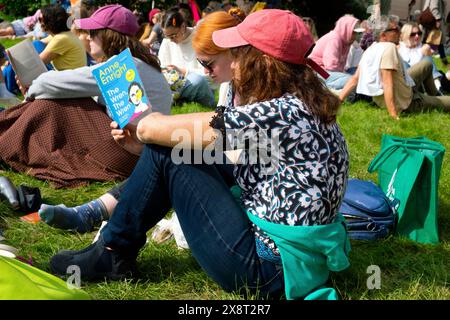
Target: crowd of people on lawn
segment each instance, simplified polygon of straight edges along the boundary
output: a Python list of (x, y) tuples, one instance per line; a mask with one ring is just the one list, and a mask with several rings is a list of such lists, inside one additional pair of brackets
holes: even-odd
[[(277, 1), (212, 1), (202, 10), (192, 1), (173, 8), (152, 8), (147, 14), (119, 5), (95, 6), (94, 1), (82, 0), (71, 6), (64, 1), (42, 7), (34, 15), (1, 25), (0, 37), (32, 37), (34, 46), (49, 71), (40, 75), (28, 88), (20, 82), (2, 49), (2, 84), (0, 94), (23, 96), (23, 103), (0, 110), (0, 160), (14, 170), (48, 181), (55, 187), (78, 187), (90, 181), (121, 181), (115, 187), (97, 199), (75, 207), (58, 204), (42, 204), (39, 213), (41, 220), (54, 227), (83, 233), (95, 230), (104, 221), (108, 221), (93, 244), (83, 250), (58, 252), (50, 259), (50, 271), (63, 277), (71, 265), (79, 266), (84, 280), (123, 279), (135, 275), (137, 256), (147, 240), (147, 233), (174, 208), (190, 251), (204, 271), (226, 291), (257, 294), (260, 298), (315, 299), (337, 299), (337, 291), (327, 286), (330, 271), (341, 271), (348, 267), (350, 245), (343, 220), (338, 211), (348, 180), (349, 156), (346, 141), (336, 121), (338, 111), (344, 101), (368, 100), (385, 109), (393, 119), (400, 120), (401, 114), (434, 109), (450, 112), (450, 74), (438, 69), (433, 56), (439, 53), (443, 66), (447, 67), (445, 0), (424, 1), (437, 20), (433, 28), (425, 28), (412, 18), (408, 21), (380, 14), (379, 8), (372, 7), (369, 18), (361, 20), (350, 14), (340, 17), (331, 31), (319, 38), (313, 19), (277, 8)], [(153, 110), (137, 124), (121, 128), (110, 118), (92, 70), (126, 49), (130, 50)], [(172, 115), (172, 106), (195, 102), (211, 111)], [(174, 160), (175, 151), (186, 159), (202, 159), (196, 162)], [(213, 164), (203, 158), (209, 149), (214, 156)], [(437, 42), (429, 35), (437, 31), (443, 32)], [(183, 141), (180, 130), (191, 135), (189, 142)]]

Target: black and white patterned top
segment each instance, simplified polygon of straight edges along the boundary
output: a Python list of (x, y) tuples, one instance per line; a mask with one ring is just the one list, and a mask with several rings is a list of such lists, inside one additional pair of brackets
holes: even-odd
[[(307, 226), (328, 224), (334, 222), (347, 182), (349, 162), (349, 157), (346, 142), (337, 123), (326, 125), (317, 117), (312, 115), (303, 102), (293, 95), (286, 94), (283, 96), (272, 100), (239, 107), (227, 106), (224, 110), (224, 120), (228, 142), (235, 148), (245, 147), (234, 169), (235, 181), (242, 190), (242, 204), (247, 211), (265, 220), (287, 225), (300, 225)], [(259, 229), (255, 228), (256, 237), (278, 254), (278, 250), (272, 240)], [(239, 141), (241, 145), (236, 147)]]

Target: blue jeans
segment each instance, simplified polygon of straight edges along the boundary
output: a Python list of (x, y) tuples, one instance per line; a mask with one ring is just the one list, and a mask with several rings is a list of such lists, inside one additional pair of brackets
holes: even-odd
[(187, 74), (186, 78), (186, 82), (180, 93), (180, 97), (188, 101), (196, 102), (202, 105), (211, 107), (215, 107), (216, 104), (213, 90), (210, 87), (206, 77), (193, 72)]
[(188, 164), (174, 164), (171, 158), (172, 149), (154, 145), (146, 145), (132, 174), (127, 181), (119, 202), (109, 222), (101, 232), (106, 245), (118, 250), (136, 254), (146, 241), (146, 232), (165, 216), (171, 207), (175, 209), (183, 232), (193, 255), (204, 271), (226, 291), (236, 291), (248, 289), (252, 294), (258, 290), (260, 297), (280, 297), (284, 291), (284, 283), (281, 264), (276, 264), (260, 258), (257, 254), (254, 234), (251, 223), (243, 210), (230, 191), (230, 187), (235, 183), (232, 174), (233, 166), (226, 165)]
[(325, 83), (328, 88), (333, 88), (331, 89), (339, 90), (343, 88), (347, 82), (352, 76), (351, 74), (340, 72), (326, 71), (328, 72), (330, 76), (325, 80)]

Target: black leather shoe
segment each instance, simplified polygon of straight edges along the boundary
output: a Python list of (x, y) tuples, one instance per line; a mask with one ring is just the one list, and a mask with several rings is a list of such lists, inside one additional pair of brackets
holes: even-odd
[(69, 266), (75, 265), (79, 267), (81, 272), (80, 275), (82, 280), (101, 280), (105, 279), (118, 280), (128, 278), (132, 278), (136, 271), (136, 255), (125, 255), (114, 250), (110, 250), (105, 247), (102, 236), (98, 240), (87, 248), (77, 251), (61, 251), (50, 259), (50, 268), (53, 273), (59, 275), (69, 275), (68, 270)]
[(20, 205), (18, 194), (17, 190), (13, 184), (8, 178), (4, 176), (0, 176), (0, 196), (4, 197), (9, 203), (12, 207), (15, 210), (19, 209)]

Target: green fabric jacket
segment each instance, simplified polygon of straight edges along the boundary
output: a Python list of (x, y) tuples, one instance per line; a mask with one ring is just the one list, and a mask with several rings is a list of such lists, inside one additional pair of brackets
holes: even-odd
[(323, 287), (329, 276), (329, 271), (340, 271), (346, 269), (350, 264), (348, 257), (350, 250), (350, 243), (346, 231), (343, 218), (339, 215), (337, 221), (331, 224), (316, 226), (295, 226), (283, 225), (266, 221), (259, 218), (248, 212), (247, 213), (249, 219), (269, 235), (274, 241), (279, 249), (283, 265), (286, 299), (325, 300), (338, 300), (336, 289)]

